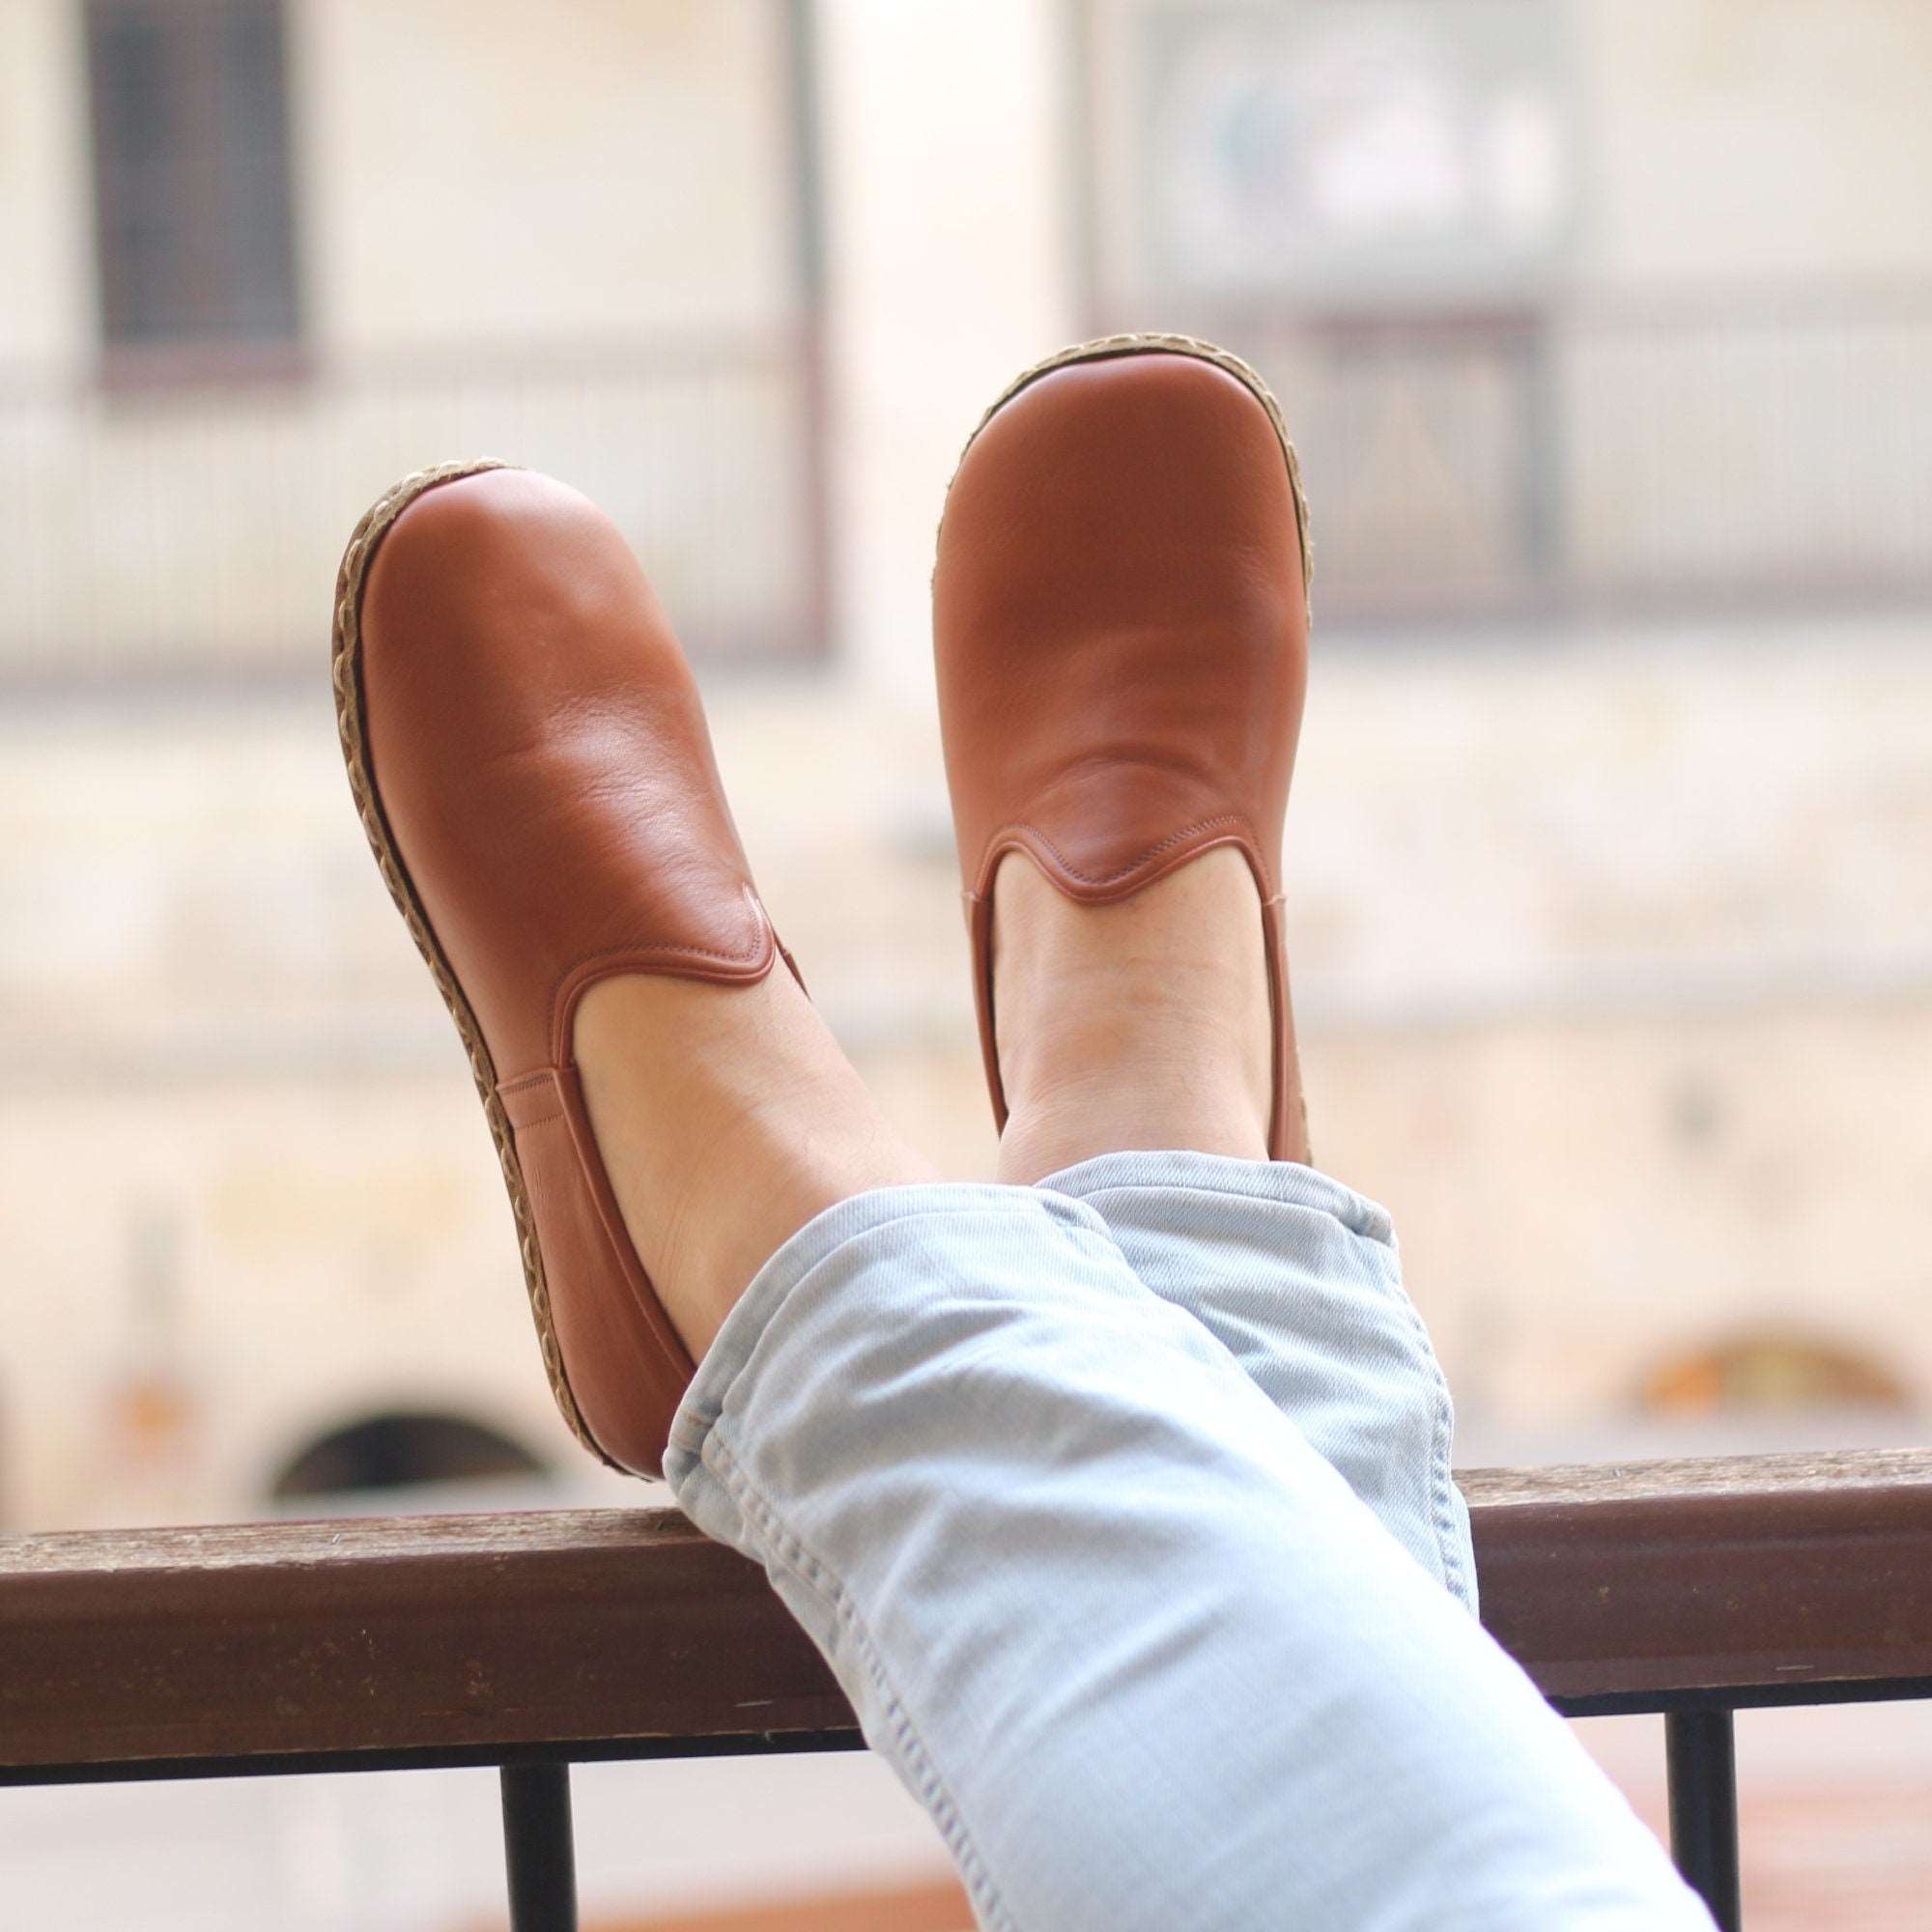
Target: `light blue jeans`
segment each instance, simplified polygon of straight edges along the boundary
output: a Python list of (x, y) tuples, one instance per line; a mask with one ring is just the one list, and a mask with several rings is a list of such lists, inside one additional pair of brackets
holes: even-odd
[(1179, 1153), (1123, 1153), (1089, 1161), (1032, 1189), (943, 1183), (874, 1191), (820, 1214), (772, 1258), (727, 1321), (678, 1413), (666, 1470), (680, 1504), (702, 1529), (757, 1559), (838, 1675), (870, 1741), (935, 1819), (988, 1932), (1710, 1932), (1711, 1921), (1622, 1799), (1476, 1619), (1467, 1516), (1449, 1475), (1450, 1402), (1421, 1322), (1402, 1287), (1389, 1217), (1314, 1169)]

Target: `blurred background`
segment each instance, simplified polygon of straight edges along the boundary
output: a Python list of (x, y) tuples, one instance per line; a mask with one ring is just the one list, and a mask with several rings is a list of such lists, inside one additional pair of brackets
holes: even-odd
[[(1296, 431), (1314, 505), (1316, 661), (1288, 847), (1291, 947), (1316, 1144), (1324, 1166), (1390, 1206), (1457, 1399), (1463, 1465), (1922, 1441), (1932, 1370), (1932, 14), (1917, 0), (0, 0), (0, 1530), (637, 1498), (567, 1440), (541, 1378), (496, 1164), (452, 1028), (378, 881), (341, 779), (325, 662), (333, 570), (351, 525), (403, 470), (483, 452), (548, 469), (603, 501), (639, 548), (700, 669), (727, 784), (766, 895), (836, 1031), (908, 1133), (961, 1177), (991, 1166), (928, 666), (926, 581), (943, 485), (979, 411), (1015, 371), (1067, 339), (1128, 327), (1207, 334), (1260, 365)], [(501, 1921), (493, 1778), (461, 1774), (3, 1794), (0, 1924), (465, 1932)], [(964, 1928), (937, 1839), (877, 1764), (863, 1758), (580, 1771), (585, 1928)], [(1758, 1929), (1921, 1927), (1932, 1868), (1932, 1737), (1911, 1707), (1742, 1717), (1747, 1908)], [(1649, 1816), (1662, 1812), (1658, 1726), (1631, 1719), (1581, 1727)]]

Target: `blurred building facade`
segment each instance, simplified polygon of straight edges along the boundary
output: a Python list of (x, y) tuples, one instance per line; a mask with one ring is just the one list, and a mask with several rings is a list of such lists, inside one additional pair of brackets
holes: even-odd
[(600, 1486), (549, 1418), (496, 1173), (453, 1037), (369, 865), (336, 766), (322, 647), (338, 549), (367, 501), (408, 468), (484, 450), (556, 471), (618, 516), (695, 651), (753, 862), (833, 1024), (908, 1131), (961, 1175), (989, 1165), (927, 663), (925, 582), (941, 492), (967, 429), (1011, 373), (1065, 339), (1130, 327), (1210, 333), (1262, 366), (1296, 426), (1314, 502), (1318, 661), (1290, 834), (1289, 905), (1318, 1155), (1391, 1207), (1463, 1414), (1465, 1459), (1909, 1434), (1932, 1394), (1932, 20), (1910, 0), (9, 0), (0, 43), (0, 1038), (13, 1075), (0, 1104), (0, 1517), (11, 1526), (249, 1515), (330, 1489), (471, 1472)]

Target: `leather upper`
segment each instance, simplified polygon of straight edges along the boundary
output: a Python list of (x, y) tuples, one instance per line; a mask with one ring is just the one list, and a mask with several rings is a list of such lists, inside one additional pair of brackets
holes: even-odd
[(668, 620), (620, 533), (585, 497), (538, 473), (504, 468), (440, 485), (412, 501), (387, 532), (369, 568), (362, 599), (362, 678), (372, 769), (385, 814), (435, 930), (487, 1036), (500, 1079), (567, 1060), (575, 1000), (601, 976), (648, 971), (711, 980), (756, 980), (772, 968), (776, 946), (724, 800), (697, 692)]
[[(943, 511), (933, 589), (936, 664), (948, 772), (975, 951), (982, 1035), (996, 1113), (1005, 1122), (993, 1024), (990, 889), (1002, 857), (1024, 849), (1063, 893), (1087, 902), (1124, 898), (1212, 845), (1235, 845), (1247, 857), (1263, 896), (1278, 1027), (1287, 1025), (1279, 911), (1281, 836), (1307, 676), (1307, 594), (1295, 494), (1283, 442), (1266, 407), (1242, 380), (1198, 355), (1146, 349), (1063, 363), (1029, 381), (993, 412), (965, 452)], [(1286, 1138), (1284, 1068), (1278, 1072), (1275, 1142)]]
[(497, 469), (433, 485), (407, 506), (382, 538), (365, 576), (360, 608), (359, 697), (374, 790), (397, 856), (494, 1063), (495, 1097), (513, 1139), (568, 1393), (595, 1448), (625, 1468), (656, 1471), (668, 1422), (694, 1368), (638, 1261), (605, 1175), (573, 1064), (570, 1029), (577, 999), (602, 977), (645, 972), (731, 983), (761, 980), (780, 954), (719, 783), (706, 724), (685, 658), (649, 585), (614, 526), (582, 496), (531, 471)]

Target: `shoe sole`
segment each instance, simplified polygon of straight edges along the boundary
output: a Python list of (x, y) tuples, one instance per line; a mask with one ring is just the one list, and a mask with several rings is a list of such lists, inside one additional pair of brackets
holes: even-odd
[(367, 567), (384, 535), (418, 497), (440, 485), (511, 466), (493, 458), (442, 465), (411, 473), (390, 488), (357, 523), (347, 545), (337, 577), (331, 639), (331, 671), (340, 744), (356, 810), (384, 882), (429, 969), (461, 1037), (497, 1151), (512, 1208), (527, 1292), (547, 1378), (563, 1420), (585, 1449), (611, 1467), (618, 1467), (594, 1440), (570, 1389), (554, 1330), (545, 1271), (527, 1189), (505, 1111), (497, 1095), (497, 1074), (478, 1022), (440, 946), (393, 838), (369, 766), (361, 671), (360, 603)]
[(1258, 372), (1239, 357), (1214, 344), (1187, 336), (1149, 332), (1133, 332), (1107, 336), (1065, 347), (1021, 372), (988, 406), (962, 449), (952, 482), (975, 442), (998, 412), (1034, 382), (1060, 369), (1082, 363), (1151, 353), (1179, 354), (1209, 364), (1237, 379), (1264, 408), (1275, 432), (1287, 464), (1296, 520), (1305, 600), (1312, 592), (1313, 555), (1308, 508), (1297, 456), (1279, 403)]

